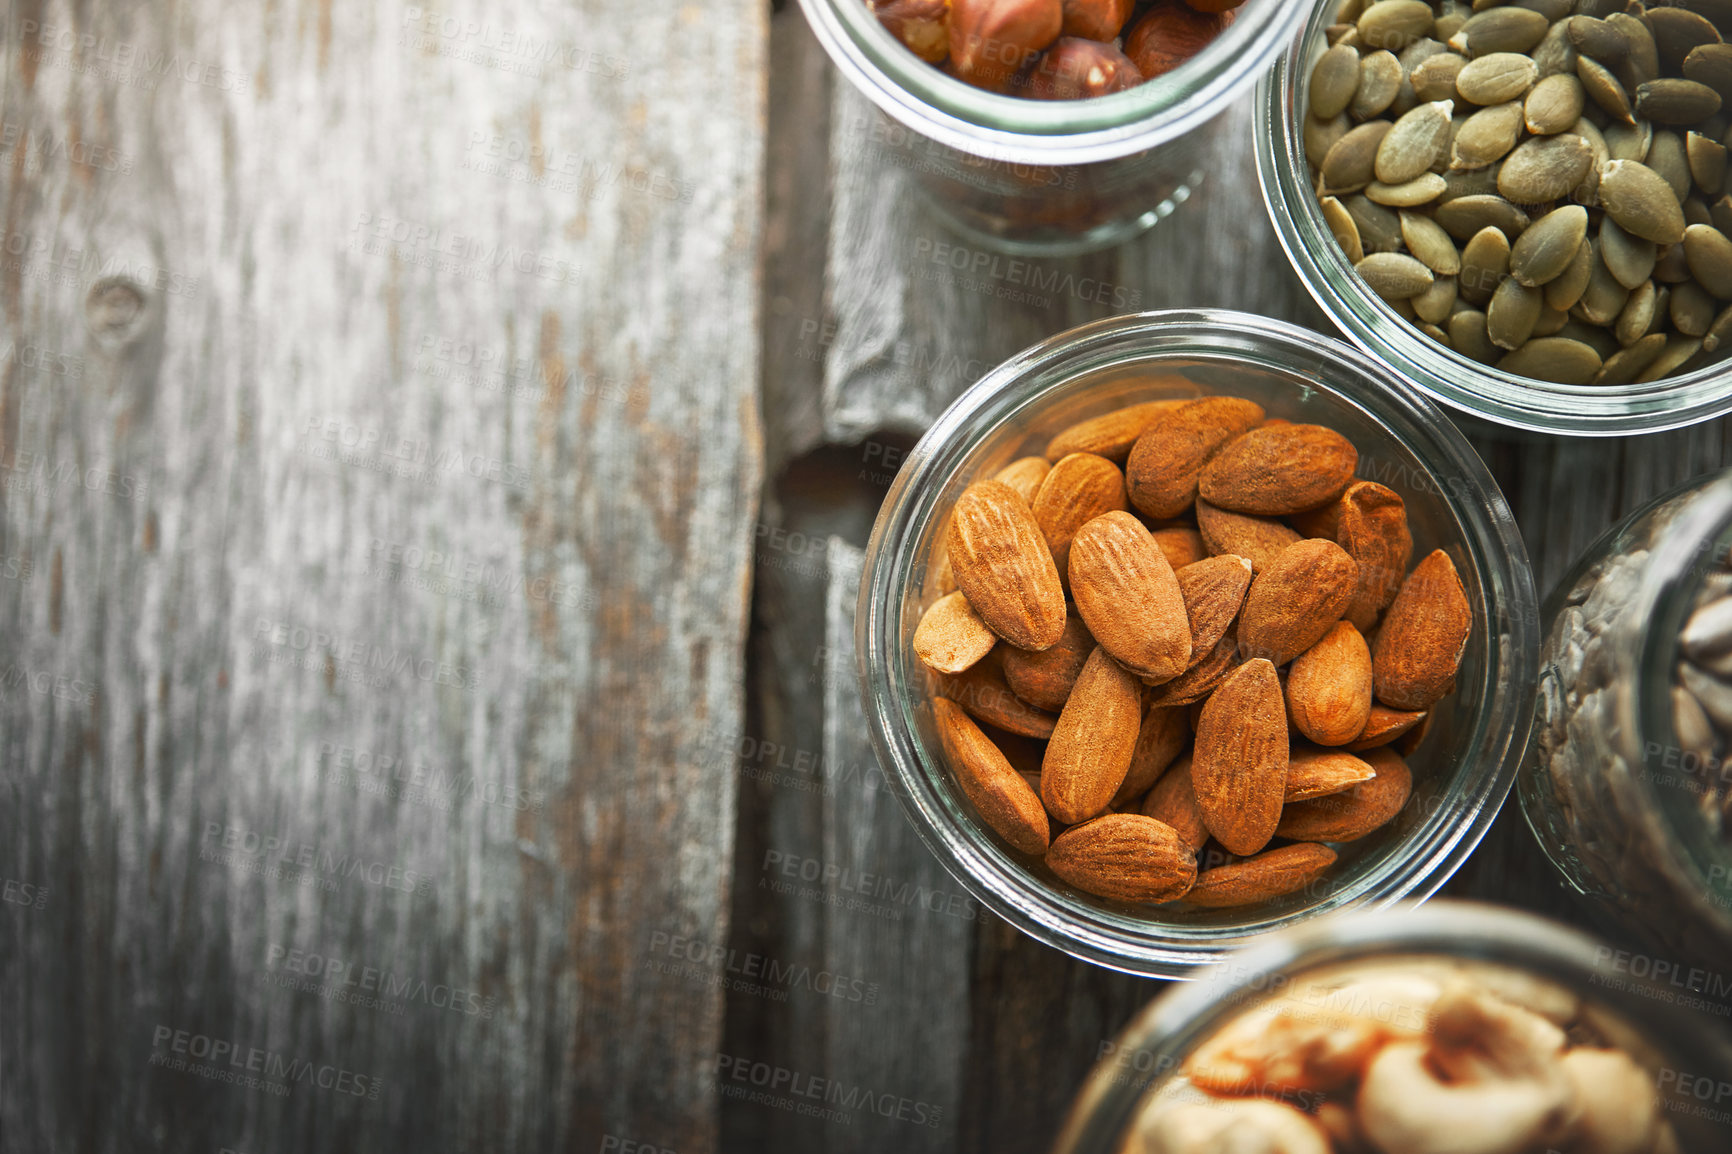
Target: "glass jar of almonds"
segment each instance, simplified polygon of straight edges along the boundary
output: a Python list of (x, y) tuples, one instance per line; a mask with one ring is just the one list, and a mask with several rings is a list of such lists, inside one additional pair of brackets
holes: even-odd
[(1699, 1008), (1683, 1006), (1666, 985), (1623, 973), (1620, 950), (1531, 915), (1471, 903), (1439, 902), (1422, 908), (1343, 916), (1274, 937), (1166, 993), (1105, 1044), (1054, 1148), (1056, 1154), (1555, 1154), (1708, 1154), (1732, 1147), (1732, 1051)]
[(1535, 737), (1518, 787), (1523, 811), (1552, 862), (1609, 925), (1661, 956), (1718, 970), (1732, 954), (1732, 557), (1732, 472), (1688, 483), (1642, 508), (1597, 540), (1546, 601)]
[[(993, 370), (941, 415), (898, 472), (869, 541), (856, 619), (862, 691), (876, 752), (918, 832), (942, 863), (988, 907), (1028, 934), (1086, 960), (1149, 975), (1180, 976), (1250, 937), (1325, 913), (1433, 893), (1474, 848), (1506, 796), (1529, 731), (1538, 612), (1522, 543), (1494, 481), (1455, 427), (1411, 387), (1356, 350), (1285, 323), (1227, 311), (1146, 313), (1085, 325), (1032, 348)], [(1275, 493), (1265, 492), (1263, 462), (1280, 459)]]

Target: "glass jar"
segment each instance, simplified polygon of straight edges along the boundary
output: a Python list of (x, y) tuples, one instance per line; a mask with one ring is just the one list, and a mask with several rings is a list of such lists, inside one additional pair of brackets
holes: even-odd
[[(1443, 884), (1482, 837), (1510, 788), (1530, 730), (1538, 625), (1536, 598), (1523, 544), (1497, 485), (1455, 426), (1410, 386), (1357, 350), (1283, 322), (1226, 310), (1148, 312), (1084, 325), (1030, 348), (987, 374), (944, 412), (910, 453), (885, 499), (868, 545), (855, 625), (862, 690), (875, 749), (919, 834), (947, 869), (998, 915), (1038, 939), (1085, 960), (1148, 976), (1180, 976), (1257, 934), (1337, 910), (1427, 896)], [(1307, 890), (1254, 908), (1168, 912), (1110, 902), (1076, 892), (985, 828), (940, 756), (924, 669), (911, 649), (912, 633), (938, 588), (936, 553), (950, 507), (967, 484), (1043, 447), (1055, 431), (1133, 402), (1218, 392), (1249, 397), (1274, 416), (1335, 427), (1359, 448), (1359, 475), (1397, 490), (1406, 502), (1416, 558), (1442, 547), (1459, 571), (1475, 620), (1453, 693), (1434, 709), (1431, 730), (1410, 761), (1416, 783), (1407, 806), (1384, 830), (1346, 846), (1331, 872)]]
[(1724, 563), (1732, 536), (1732, 471), (1688, 483), (1650, 503), (1601, 536), (1547, 598), (1534, 738), (1518, 787), (1522, 811), (1546, 853), (1571, 886), (1608, 925), (1671, 960), (1720, 969), (1732, 955), (1732, 850), (1721, 798), (1732, 777), (1725, 755), (1679, 735), (1673, 694), (1682, 657), (1679, 632), (1703, 595), (1718, 595), (1732, 580)]
[(1210, 45), (1179, 68), (1122, 93), (1081, 101), (1042, 101), (998, 94), (966, 84), (917, 57), (883, 28), (865, 0), (800, 0), (816, 36), (843, 74), (886, 118), (868, 127), (870, 143), (890, 163), (907, 170), (939, 214), (960, 231), (1000, 250), (1021, 254), (1058, 255), (1114, 246), (1152, 226), (1190, 196), (1200, 179), (1203, 149), (1198, 129), (1245, 91), (1297, 27), (1303, 11), (1289, 0), (1246, 0), (1234, 21)]
[(1302, 137), (1310, 72), (1327, 45), (1325, 32), (1341, 0), (1320, 0), (1311, 7), (1305, 27), (1261, 82), (1257, 97), (1256, 143), (1258, 168), (1266, 205), (1283, 249), (1312, 297), (1354, 343), (1370, 352), (1437, 399), (1504, 425), (1543, 432), (1582, 435), (1623, 435), (1683, 427), (1732, 411), (1732, 369), (1723, 363), (1646, 384), (1623, 386), (1553, 384), (1507, 373), (1472, 360), (1432, 340), (1369, 289), (1353, 269), (1322, 216), (1304, 152)]
[[(1401, 967), (1410, 972), (1453, 973), (1491, 985), (1555, 1020), (1575, 1007), (1574, 1020), (1629, 1053), (1657, 1090), (1662, 1117), (1670, 1122), (1684, 1154), (1726, 1151), (1732, 1111), (1725, 1111), (1722, 1088), (1732, 1085), (1732, 1049), (1701, 1013), (1679, 1006), (1674, 990), (1618, 971), (1615, 950), (1585, 935), (1531, 915), (1475, 903), (1440, 901), (1422, 908), (1334, 918), (1271, 938), (1152, 1002), (1110, 1043), (1082, 1088), (1053, 1149), (1055, 1154), (1117, 1154), (1142, 1150), (1132, 1138), (1144, 1106), (1155, 1096), (1173, 1092), (1187, 1059), (1234, 1018), (1283, 998), (1318, 1007), (1313, 1020), (1344, 1008), (1314, 996), (1330, 986)], [(1283, 1084), (1258, 1086), (1258, 1097), (1286, 1102), (1318, 1117), (1327, 1094)], [(1389, 1025), (1424, 1028), (1426, 1009), (1394, 999), (1376, 1002), (1376, 1017)], [(1587, 1031), (1577, 1024), (1571, 1041), (1584, 1042)]]

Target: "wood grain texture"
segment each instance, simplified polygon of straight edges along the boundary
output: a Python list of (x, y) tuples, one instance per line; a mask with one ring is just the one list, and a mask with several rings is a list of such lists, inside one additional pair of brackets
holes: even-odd
[[(742, 656), (762, 455), (757, 390), (765, 10), (749, 5), (710, 10), (508, 3), (435, 10), (290, 2), (265, 6), (21, 3), (6, 14), (0, 203), (8, 249), (0, 276), (0, 463), (6, 483), (0, 555), (30, 563), (29, 578), (0, 581), (0, 876), (47, 889), (42, 907), (0, 906), (0, 1133), (29, 1150), (596, 1149), (608, 1133), (686, 1152), (714, 1149), (722, 999), (710, 946), (727, 941), (734, 768), (704, 752), (740, 726)], [(380, 1007), (283, 985), (302, 981), (384, 1000)]]

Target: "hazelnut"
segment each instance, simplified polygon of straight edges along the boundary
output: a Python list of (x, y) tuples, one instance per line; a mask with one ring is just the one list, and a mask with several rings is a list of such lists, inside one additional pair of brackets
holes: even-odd
[(1044, 53), (1028, 77), (1022, 90), (1023, 95), (1042, 100), (1072, 100), (1102, 96), (1141, 84), (1143, 77), (1132, 61), (1112, 45), (1093, 40), (1067, 36), (1059, 39)]
[(1187, 5), (1200, 12), (1214, 14), (1225, 12), (1240, 7), (1245, 0), (1186, 0)]
[(1204, 49), (1232, 20), (1234, 14), (1231, 10), (1213, 14), (1200, 12), (1181, 0), (1161, 0), (1136, 22), (1126, 37), (1124, 51), (1147, 80), (1176, 69)]
[(984, 88), (1001, 90), (1059, 36), (1064, 18), (1061, 0), (952, 0), (949, 28), (950, 67), (959, 78)]
[(1062, 0), (1063, 18), (1062, 35), (1066, 37), (1078, 37), (1105, 42), (1114, 41), (1128, 20), (1135, 5), (1135, 0)]
[(932, 63), (942, 62), (949, 53), (949, 32), (950, 0), (872, 0), (871, 6), (880, 23), (902, 43), (923, 60)]

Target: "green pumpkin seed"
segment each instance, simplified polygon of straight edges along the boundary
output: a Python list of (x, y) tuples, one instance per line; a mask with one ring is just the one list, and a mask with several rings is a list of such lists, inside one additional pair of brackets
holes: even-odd
[(1355, 120), (1366, 121), (1387, 111), (1398, 95), (1404, 76), (1399, 62), (1390, 51), (1378, 51), (1365, 56), (1360, 63), (1360, 79), (1348, 107), (1349, 115)]
[(1409, 73), (1409, 81), (1417, 98), (1423, 101), (1453, 100), (1456, 96), (1456, 80), (1461, 70), (1467, 63), (1466, 57), (1447, 51), (1429, 58)]
[(1452, 0), (1447, 0), (1441, 7), (1441, 11), (1434, 23), (1432, 36), (1445, 42), (1454, 35), (1471, 15), (1471, 11), (1467, 7)]
[(1458, 298), (1458, 288), (1454, 276), (1437, 276), (1426, 291), (1412, 298), (1410, 302), (1418, 318), (1434, 324), (1443, 324), (1454, 311)]
[(1692, 178), (1699, 189), (1710, 195), (1716, 195), (1724, 185), (1727, 169), (1727, 150), (1723, 144), (1707, 135), (1692, 130), (1686, 137), (1686, 155)]
[(1524, 107), (1524, 120), (1527, 130), (1537, 135), (1550, 135), (1566, 131), (1580, 119), (1585, 105), (1585, 95), (1580, 80), (1573, 74), (1556, 74), (1541, 79), (1527, 96)]
[(1568, 20), (1568, 36), (1573, 47), (1581, 54), (1603, 63), (1615, 63), (1621, 61), (1627, 53), (1628, 46), (1621, 33), (1602, 20), (1590, 16), (1578, 15)]
[(1427, 172), (1412, 180), (1396, 185), (1390, 185), (1375, 181), (1364, 189), (1365, 195), (1374, 202), (1395, 208), (1412, 208), (1431, 203), (1446, 187), (1443, 177), (1431, 172)]
[(1657, 47), (1660, 67), (1663, 73), (1676, 74), (1682, 71), (1684, 61), (1692, 50), (1702, 45), (1721, 43), (1722, 37), (1711, 22), (1699, 14), (1680, 7), (1654, 7), (1646, 12), (1646, 20)]
[(1720, 44), (1701, 45), (1692, 50), (1683, 63), (1683, 73), (1686, 78), (1711, 87), (1724, 99), (1732, 99), (1732, 45)]
[(1370, 183), (1374, 175), (1374, 166), (1378, 146), (1392, 126), (1388, 121), (1379, 120), (1353, 128), (1331, 147), (1321, 166), (1324, 191), (1331, 194), (1354, 191)]
[(1445, 190), (1439, 197), (1437, 203), (1441, 204), (1467, 196), (1488, 195), (1495, 196), (1497, 192), (1496, 184), (1497, 170), (1496, 165), (1487, 168), (1471, 170), (1449, 170), (1443, 173), (1445, 181)]
[(1659, 246), (1653, 277), (1657, 283), (1675, 285), (1690, 282), (1691, 275), (1681, 242), (1677, 244)]
[(1625, 306), (1614, 323), (1614, 334), (1621, 345), (1627, 347), (1648, 334), (1660, 312), (1656, 289), (1652, 281), (1646, 281), (1631, 292)]
[(1620, 160), (1631, 160), (1644, 163), (1651, 148), (1653, 137), (1652, 126), (1645, 121), (1632, 124), (1615, 123), (1607, 126), (1603, 135), (1609, 159)]
[(1422, 105), (1403, 115), (1382, 138), (1374, 158), (1374, 174), (1377, 181), (1387, 185), (1404, 184), (1429, 171), (1439, 152), (1449, 145), (1453, 101), (1446, 100)]
[(1360, 63), (1358, 53), (1350, 47), (1338, 45), (1324, 52), (1313, 67), (1310, 80), (1309, 97), (1309, 112), (1311, 116), (1326, 120), (1334, 117), (1345, 111), (1357, 88), (1360, 77)]
[(1646, 159), (1642, 162), (1661, 176), (1671, 189), (1675, 198), (1682, 202), (1692, 191), (1692, 179), (1683, 138), (1678, 133), (1668, 130), (1655, 131)]
[(1629, 98), (1623, 86), (1606, 67), (1588, 56), (1584, 55), (1578, 58), (1576, 69), (1578, 77), (1588, 98), (1608, 114), (1618, 120), (1633, 124), (1634, 119)]
[(1515, 0), (1515, 6), (1538, 12), (1547, 19), (1548, 23), (1567, 22), (1567, 19), (1576, 7), (1575, 0)]
[(1487, 106), (1521, 98), (1538, 81), (1538, 68), (1530, 58), (1514, 53), (1492, 53), (1472, 60), (1463, 68), (1457, 78), (1457, 91), (1461, 98), (1477, 105)]
[(1485, 313), (1474, 310), (1463, 310), (1455, 313), (1449, 318), (1447, 329), (1453, 346), (1458, 352), (1472, 360), (1489, 365), (1495, 363), (1504, 352), (1491, 342), (1487, 329)]
[(1667, 78), (1647, 81), (1637, 87), (1633, 106), (1637, 114), (1654, 122), (1675, 125), (1694, 124), (1717, 113), (1721, 105), (1721, 96), (1713, 87), (1689, 79)]
[(1576, 61), (1578, 54), (1568, 37), (1567, 19), (1553, 24), (1540, 44), (1530, 54), (1536, 65), (1541, 79), (1560, 74), (1574, 75)]
[(1475, 195), (1456, 198), (1440, 204), (1435, 217), (1450, 235), (1460, 241), (1467, 240), (1486, 227), (1495, 227), (1506, 236), (1517, 236), (1529, 226), (1530, 218), (1520, 209), (1501, 196)]
[(1598, 239), (1600, 257), (1613, 277), (1627, 289), (1634, 289), (1652, 276), (1657, 259), (1657, 246), (1654, 242), (1633, 236), (1608, 217), (1602, 221)]
[(1357, 30), (1360, 41), (1368, 46), (1393, 52), (1399, 51), (1414, 41), (1432, 35), (1434, 14), (1430, 5), (1421, 0), (1382, 0), (1367, 7), (1357, 20)]
[(1302, 140), (1307, 161), (1313, 169), (1321, 170), (1330, 149), (1347, 134), (1352, 126), (1347, 114), (1343, 113), (1328, 120), (1320, 120), (1307, 115), (1302, 126)]
[(1343, 201), (1357, 228), (1365, 253), (1396, 252), (1401, 248), (1402, 241), (1398, 215), (1393, 210), (1376, 204), (1362, 195), (1355, 195)]
[(1593, 159), (1582, 181), (1570, 194), (1570, 199), (1587, 207), (1598, 207), (1598, 195), (1599, 168), (1610, 156), (1606, 141), (1599, 128), (1584, 115), (1576, 121), (1570, 131), (1587, 141), (1593, 154)]
[(1396, 253), (1376, 253), (1366, 257), (1355, 265), (1355, 270), (1372, 290), (1387, 301), (1406, 301), (1428, 289), (1434, 281), (1433, 273), (1414, 257)]
[(1732, 195), (1719, 197), (1710, 207), (1711, 223), (1723, 233), (1732, 236)]
[(1591, 242), (1584, 241), (1578, 248), (1564, 272), (1545, 285), (1545, 293), (1548, 306), (1567, 311), (1579, 301), (1588, 286), (1594, 266), (1599, 260), (1596, 249)]
[(1350, 264), (1355, 264), (1364, 257), (1364, 253), (1357, 227), (1351, 215), (1336, 197), (1325, 197), (1320, 202), (1320, 210), (1325, 222)]
[(1670, 375), (1682, 367), (1703, 349), (1704, 341), (1696, 338), (1675, 336), (1669, 339), (1665, 348), (1648, 369), (1638, 375), (1636, 383), (1648, 383)]
[(1538, 320), (1533, 330), (1533, 337), (1542, 337), (1554, 335), (1562, 330), (1568, 322), (1569, 318), (1566, 311), (1553, 308), (1548, 304), (1543, 306)]
[(1732, 305), (1730, 305), (1717, 315), (1703, 340), (1703, 351), (1714, 352), (1732, 343)]
[(1514, 148), (1520, 136), (1523, 122), (1523, 105), (1513, 101), (1480, 110), (1469, 116), (1455, 134), (1451, 149), (1451, 169), (1482, 168), (1501, 159)]
[(1471, 17), (1449, 41), (1450, 48), (1471, 58), (1497, 53), (1528, 53), (1543, 41), (1551, 23), (1540, 13), (1517, 7), (1498, 7), (1486, 9)]
[(1538, 289), (1523, 285), (1511, 276), (1499, 284), (1486, 310), (1488, 333), (1493, 343), (1507, 350), (1513, 350), (1522, 346), (1532, 335), (1543, 307), (1543, 295)]
[(1630, 291), (1613, 277), (1602, 261), (1593, 268), (1585, 291), (1580, 299), (1570, 310), (1573, 316), (1594, 325), (1608, 326), (1614, 323), (1628, 301)]
[(1712, 297), (1699, 285), (1692, 281), (1676, 285), (1672, 291), (1669, 306), (1669, 315), (1674, 328), (1680, 333), (1687, 336), (1701, 337), (1707, 334), (1716, 312), (1716, 305)]
[(1616, 353), (1621, 347), (1609, 331), (1605, 328), (1588, 324), (1573, 318), (1556, 335), (1561, 338), (1573, 340), (1586, 345), (1593, 350), (1603, 361)]
[(1578, 205), (1568, 205), (1554, 210), (1537, 220), (1519, 236), (1511, 250), (1510, 271), (1517, 281), (1528, 287), (1544, 285), (1561, 275), (1570, 265), (1586, 236), (1588, 217), (1586, 209)]
[(1711, 225), (1693, 224), (1686, 229), (1683, 241), (1684, 254), (1694, 279), (1710, 294), (1719, 300), (1732, 300), (1732, 240)]
[(1583, 385), (1590, 383), (1602, 368), (1601, 357), (1587, 344), (1559, 336), (1531, 339), (1520, 348), (1503, 356), (1496, 364), (1501, 371), (1560, 384)]
[(1563, 198), (1580, 183), (1593, 160), (1592, 149), (1584, 138), (1566, 133), (1553, 136), (1533, 137), (1519, 145), (1502, 164), (1498, 180), (1499, 191), (1507, 200), (1520, 205), (1541, 204)]
[(1699, 197), (1692, 196), (1683, 203), (1683, 210), (1687, 226), (1696, 225), (1713, 226), (1712, 214), (1704, 201)]
[(1444, 229), (1432, 218), (1415, 212), (1402, 212), (1399, 219), (1402, 238), (1409, 252), (1439, 276), (1453, 276), (1461, 270), (1461, 257), (1453, 241)]
[(1470, 239), (1462, 251), (1460, 271), (1457, 276), (1459, 296), (1470, 305), (1483, 306), (1489, 302), (1497, 288), (1508, 276), (1511, 249), (1505, 235), (1494, 227), (1486, 227)]
[(1626, 160), (1612, 160), (1601, 167), (1599, 197), (1602, 207), (1622, 228), (1636, 236), (1664, 244), (1675, 243), (1683, 239), (1685, 223), (1681, 206), (1666, 181), (1658, 174), (1643, 164)]
[(1652, 34), (1645, 23), (1627, 12), (1617, 12), (1606, 17), (1606, 22), (1613, 27), (1624, 37), (1627, 47), (1622, 63), (1615, 71), (1627, 92), (1642, 83), (1656, 79), (1660, 75), (1657, 48)]
[(1597, 385), (1624, 386), (1635, 383), (1637, 377), (1649, 368), (1666, 347), (1668, 339), (1664, 333), (1651, 333), (1615, 353), (1605, 361), (1602, 368), (1592, 382)]
[(1450, 347), (1449, 335), (1435, 323), (1425, 322), (1422, 317), (1416, 326), (1420, 332), (1446, 347)]

